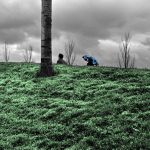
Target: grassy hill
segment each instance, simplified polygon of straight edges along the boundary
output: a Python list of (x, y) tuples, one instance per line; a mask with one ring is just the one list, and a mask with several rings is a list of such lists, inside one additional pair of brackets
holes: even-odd
[(150, 149), (150, 83), (150, 70), (132, 69), (127, 70), (114, 68), (100, 67), (72, 67), (60, 65), (55, 65), (54, 68), (57, 75), (50, 78), (35, 78), (35, 74), (39, 67), (37, 64), (19, 64), (15, 63), (5, 64), (1, 63), (0, 66), (0, 150), (10, 149), (11, 150), (64, 150), (105, 150), (110, 149), (127, 150)]

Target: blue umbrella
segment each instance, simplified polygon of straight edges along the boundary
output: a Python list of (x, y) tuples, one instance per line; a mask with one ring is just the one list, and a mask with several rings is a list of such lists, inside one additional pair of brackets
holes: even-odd
[(92, 65), (98, 65), (98, 64), (97, 60), (93, 57), (88, 55), (84, 55), (82, 58), (89, 63), (91, 60)]

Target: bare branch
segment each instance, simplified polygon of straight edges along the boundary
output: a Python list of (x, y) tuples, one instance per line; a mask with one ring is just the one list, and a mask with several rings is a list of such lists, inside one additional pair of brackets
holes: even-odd
[(134, 68), (135, 66), (135, 55), (131, 62), (130, 68)]
[(118, 53), (118, 57), (119, 67), (122, 68), (122, 64)]
[(130, 47), (131, 35), (130, 33), (126, 33), (125, 32), (124, 37), (121, 38), (121, 45), (119, 46), (120, 52), (121, 57), (120, 58), (118, 54), (118, 63), (120, 68), (134, 68), (135, 62), (135, 56), (132, 60), (130, 53)]
[(24, 49), (24, 55), (23, 53), (24, 59), (24, 61), (27, 63), (31, 63), (32, 59), (33, 48), (30, 44), (28, 47)]
[(73, 40), (71, 40), (66, 43), (65, 44), (65, 48), (66, 60), (68, 64), (69, 65), (73, 65), (75, 61), (76, 57), (74, 53), (75, 43)]
[(3, 53), (4, 57), (4, 60), (6, 63), (9, 62), (10, 56), (10, 52), (8, 48), (8, 45), (5, 41), (4, 48), (4, 55)]

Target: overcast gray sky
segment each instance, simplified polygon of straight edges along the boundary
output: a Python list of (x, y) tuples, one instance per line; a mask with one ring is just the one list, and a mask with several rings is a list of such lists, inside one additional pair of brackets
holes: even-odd
[[(119, 44), (121, 41), (121, 37), (125, 32), (129, 32), (132, 34), (131, 45), (131, 53), (136, 59), (136, 67), (150, 67), (150, 0), (53, 0), (53, 29), (52, 27), (53, 35), (53, 62), (56, 62), (57, 56), (60, 52), (64, 54), (64, 44), (70, 39), (74, 40), (76, 44), (75, 49), (77, 57), (75, 64), (82, 65), (86, 63), (81, 59), (82, 55), (87, 54), (94, 56), (98, 60), (100, 65), (107, 65), (109, 66), (113, 65), (117, 65), (117, 55), (119, 52)], [(19, 61), (23, 60), (23, 50), (26, 46), (31, 44), (34, 48), (34, 61), (40, 62), (40, 22), (41, 4), (41, 0), (0, 0), (0, 60), (3, 61), (3, 53), (4, 41), (8, 41), (9, 45), (11, 61)]]

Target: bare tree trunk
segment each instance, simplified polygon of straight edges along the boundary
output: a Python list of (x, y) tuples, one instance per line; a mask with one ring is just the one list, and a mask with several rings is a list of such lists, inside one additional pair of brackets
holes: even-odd
[(52, 0), (42, 0), (42, 11), (41, 28), (41, 64), (40, 73), (39, 71), (38, 76), (44, 77), (51, 76), (53, 75), (52, 58), (52, 51), (51, 36), (52, 20)]
[(121, 56), (118, 55), (118, 59), (119, 67), (122, 68), (126, 68), (124, 69), (130, 68), (134, 68), (135, 64), (135, 57), (133, 58), (131, 58), (130, 49), (130, 43), (131, 37), (130, 33), (125, 33), (123, 38), (121, 39), (122, 41), (120, 48), (120, 54)]
[(73, 40), (69, 40), (71, 41), (68, 41), (68, 43), (65, 43), (65, 48), (66, 60), (68, 65), (73, 65), (74, 62), (76, 58), (76, 56), (74, 52), (75, 42)]
[(33, 47), (30, 45), (29, 47), (25, 48), (24, 55), (24, 61), (27, 63), (31, 63), (32, 59)]
[(9, 61), (10, 55), (10, 51), (8, 49), (8, 45), (5, 41), (4, 50), (4, 60), (7, 64)]

